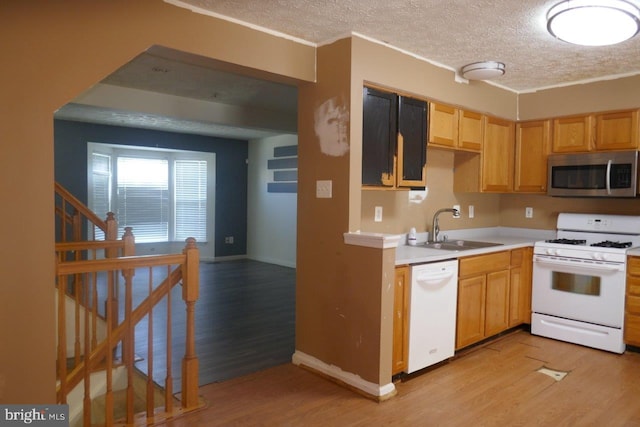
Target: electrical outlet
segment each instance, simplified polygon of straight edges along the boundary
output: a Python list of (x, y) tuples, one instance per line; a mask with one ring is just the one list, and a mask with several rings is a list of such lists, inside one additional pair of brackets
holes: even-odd
[(374, 221), (377, 222), (381, 222), (382, 220), (382, 216), (383, 208), (380, 206), (376, 206), (374, 212)]
[(234, 242), (234, 237), (232, 236), (228, 236), (226, 237), (225, 238), (225, 244), (233, 244)]
[(457, 214), (453, 214), (453, 218), (461, 218), (461, 210), (460, 205), (453, 205), (453, 209), (455, 209), (457, 210)]
[(526, 207), (525, 210), (525, 218), (533, 218), (533, 208), (531, 207)]
[(474, 218), (475, 213), (474, 209), (474, 205), (469, 205), (468, 210), (468, 217), (470, 218)]

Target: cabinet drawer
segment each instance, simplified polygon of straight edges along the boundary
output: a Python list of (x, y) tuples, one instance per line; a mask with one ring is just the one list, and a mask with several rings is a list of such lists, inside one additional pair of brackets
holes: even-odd
[(510, 268), (511, 256), (510, 251), (500, 251), (502, 252), (490, 253), (492, 254), (464, 257), (459, 260), (459, 276), (462, 277), (471, 276)]
[(625, 343), (636, 346), (640, 346), (640, 316), (636, 316), (628, 314), (625, 314), (624, 339)]
[(636, 276), (631, 276), (627, 275), (627, 293), (630, 295), (636, 295), (640, 296), (640, 277)]
[(630, 314), (636, 315), (640, 316), (640, 296), (630, 296), (628, 295), (626, 299), (626, 311)]
[(627, 258), (627, 270), (628, 274), (636, 275), (640, 275), (640, 257), (631, 256)]

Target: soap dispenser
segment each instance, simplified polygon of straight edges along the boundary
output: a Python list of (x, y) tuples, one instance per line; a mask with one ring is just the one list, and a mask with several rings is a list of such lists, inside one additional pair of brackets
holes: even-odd
[(417, 243), (417, 235), (415, 227), (412, 227), (408, 235), (407, 241), (408, 245), (413, 246), (415, 246)]

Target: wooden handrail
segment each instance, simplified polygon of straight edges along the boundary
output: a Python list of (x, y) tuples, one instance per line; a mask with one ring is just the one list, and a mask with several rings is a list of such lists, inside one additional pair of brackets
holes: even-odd
[(185, 255), (181, 254), (170, 254), (166, 255), (148, 255), (124, 257), (77, 261), (69, 262), (62, 262), (57, 265), (57, 275), (68, 275), (99, 272), (103, 271), (126, 270), (139, 268), (178, 264), (184, 263)]
[(55, 192), (59, 194), (62, 198), (64, 200), (73, 206), (78, 212), (86, 217), (90, 221), (95, 225), (99, 227), (102, 231), (107, 232), (107, 222), (98, 217), (95, 213), (88, 208), (78, 199), (65, 188), (57, 182), (55, 182)]

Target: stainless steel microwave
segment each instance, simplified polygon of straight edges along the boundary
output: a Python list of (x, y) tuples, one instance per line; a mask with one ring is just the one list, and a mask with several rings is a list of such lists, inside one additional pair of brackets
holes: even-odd
[(548, 186), (547, 194), (551, 196), (576, 197), (637, 197), (638, 165), (638, 151), (618, 151), (616, 152), (582, 153), (564, 154), (553, 154), (548, 157)]

